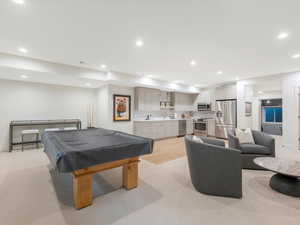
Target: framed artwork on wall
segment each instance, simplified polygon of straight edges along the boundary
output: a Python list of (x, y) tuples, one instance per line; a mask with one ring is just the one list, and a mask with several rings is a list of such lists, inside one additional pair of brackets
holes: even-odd
[(248, 116), (246, 117), (252, 116), (252, 102), (245, 102), (245, 116)]
[(127, 95), (123, 95), (115, 94), (113, 96), (113, 121), (130, 121), (131, 119), (131, 96)]

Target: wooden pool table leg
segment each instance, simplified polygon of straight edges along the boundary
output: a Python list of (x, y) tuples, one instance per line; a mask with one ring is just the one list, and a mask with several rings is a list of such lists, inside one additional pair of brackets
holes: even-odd
[(93, 198), (93, 174), (79, 175), (74, 174), (73, 183), (74, 201), (76, 209), (80, 209), (88, 206), (92, 204)]
[(123, 166), (123, 187), (128, 190), (135, 188), (138, 186), (138, 161), (133, 161), (135, 162), (130, 162), (124, 165)]
[(129, 158), (115, 161), (89, 167), (84, 169), (80, 169), (73, 172), (73, 186), (74, 198), (75, 208), (80, 209), (86, 207), (92, 204), (93, 196), (93, 174), (106, 170), (118, 167), (123, 166), (123, 187), (128, 190), (138, 187), (138, 169), (139, 157), (132, 157), (134, 158)]

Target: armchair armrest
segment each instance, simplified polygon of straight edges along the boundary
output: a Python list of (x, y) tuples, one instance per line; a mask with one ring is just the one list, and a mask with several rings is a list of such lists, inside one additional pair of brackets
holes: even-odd
[(204, 143), (214, 145), (225, 147), (225, 142), (223, 140), (219, 140), (214, 138), (201, 137), (201, 139), (202, 139)]
[(267, 147), (271, 150), (271, 155), (275, 157), (275, 139), (271, 136), (262, 132), (254, 130), (252, 130), (253, 137), (256, 144), (261, 145)]

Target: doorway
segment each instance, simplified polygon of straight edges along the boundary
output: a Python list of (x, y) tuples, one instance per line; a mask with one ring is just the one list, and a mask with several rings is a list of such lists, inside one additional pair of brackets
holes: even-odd
[(267, 133), (267, 134), (276, 135), (282, 136), (282, 115), (283, 111), (282, 106), (282, 99), (263, 99), (265, 100), (261, 100), (261, 131)]

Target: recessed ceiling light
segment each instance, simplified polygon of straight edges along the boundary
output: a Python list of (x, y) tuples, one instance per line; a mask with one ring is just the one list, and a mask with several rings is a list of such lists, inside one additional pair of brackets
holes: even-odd
[(158, 79), (160, 77), (157, 75), (150, 74), (145, 76), (148, 78), (153, 79)]
[(178, 89), (178, 85), (175, 83), (171, 83), (167, 86), (171, 89)]
[(219, 70), (220, 71), (217, 71), (218, 76), (219, 75), (223, 74), (223, 71)]
[(26, 79), (29, 77), (26, 75), (21, 75), (21, 78)]
[(102, 69), (106, 69), (108, 67), (104, 64), (102, 64), (101, 67)]
[(135, 43), (137, 47), (141, 47), (145, 44), (144, 43), (142, 39), (140, 39), (136, 40), (136, 43)]
[(91, 83), (86, 83), (85, 85), (88, 87), (92, 86), (91, 85)]
[(263, 94), (263, 91), (258, 91), (258, 94)]
[(286, 39), (289, 35), (289, 34), (285, 32), (281, 32), (283, 33), (278, 34), (277, 39), (281, 40)]
[(29, 51), (25, 48), (21, 47), (18, 49), (18, 51), (23, 53), (27, 53)]
[(184, 81), (180, 80), (176, 80), (172, 83), (177, 84), (184, 84)]
[(195, 65), (196, 67), (197, 63), (195, 60), (191, 60), (189, 64), (190, 64), (190, 66), (194, 67)]
[(23, 0), (11, 0), (15, 3), (18, 4), (22, 5), (26, 2)]
[(292, 58), (296, 59), (299, 58), (300, 58), (300, 54), (295, 54), (291, 56), (293, 57)]

